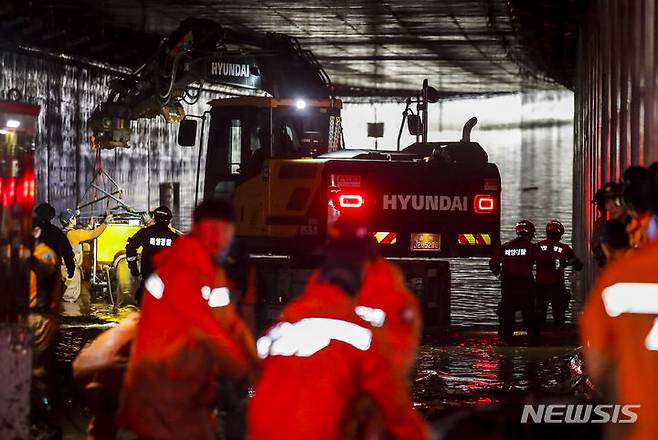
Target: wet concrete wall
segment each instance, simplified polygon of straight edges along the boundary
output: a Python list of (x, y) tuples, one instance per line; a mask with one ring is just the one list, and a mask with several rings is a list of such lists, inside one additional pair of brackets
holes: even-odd
[[(656, 147), (658, 123), (657, 80), (658, 18), (656, 0), (595, 0), (590, 2), (579, 43), (576, 85), (574, 170), (574, 240), (580, 253), (589, 253), (589, 243), (593, 223), (597, 216), (596, 207), (590, 203), (597, 188), (611, 180), (618, 180), (626, 167), (632, 164), (646, 165), (658, 160), (658, 151)], [(595, 270), (591, 257), (586, 266), (589, 283), (594, 278)]]
[[(24, 97), (42, 107), (36, 144), (37, 193), (35, 202), (48, 201), (58, 210), (73, 206), (93, 193), (85, 195), (97, 167), (96, 153), (91, 150), (86, 122), (94, 108), (107, 94), (109, 81), (122, 73), (116, 69), (88, 65), (36, 56), (0, 52), (0, 94), (13, 87), (21, 91)], [(100, 156), (102, 166), (124, 189), (124, 201), (139, 210), (152, 209), (160, 205), (160, 183), (178, 182), (180, 186), (180, 216), (176, 225), (185, 228), (189, 223), (189, 215), (194, 203), (195, 174), (198, 148), (181, 148), (176, 145), (176, 125), (167, 125), (162, 118), (134, 123), (130, 149), (103, 151)], [(206, 102), (220, 95), (206, 91), (195, 105), (186, 107), (186, 112), (200, 115), (207, 107)], [(102, 204), (88, 214), (101, 214), (106, 205)]]

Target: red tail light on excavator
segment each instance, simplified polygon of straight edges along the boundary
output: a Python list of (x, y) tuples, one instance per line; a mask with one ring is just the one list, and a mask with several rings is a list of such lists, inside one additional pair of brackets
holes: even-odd
[(367, 215), (368, 208), (366, 195), (357, 188), (351, 188), (343, 189), (335, 188), (330, 188), (328, 204), (328, 213), (327, 217), (328, 225), (330, 225), (337, 221), (343, 215), (356, 215), (360, 217)]
[(474, 198), (474, 209), (475, 213), (480, 214), (486, 214), (494, 212), (496, 209), (496, 198), (491, 195), (476, 195)]
[(360, 208), (364, 206), (365, 201), (363, 196), (360, 194), (339, 193), (338, 197), (338, 208), (343, 209), (347, 208), (348, 209)]
[(367, 200), (363, 192), (357, 189), (349, 188), (350, 189), (330, 188), (330, 204), (339, 211), (350, 209), (357, 209), (365, 207)]

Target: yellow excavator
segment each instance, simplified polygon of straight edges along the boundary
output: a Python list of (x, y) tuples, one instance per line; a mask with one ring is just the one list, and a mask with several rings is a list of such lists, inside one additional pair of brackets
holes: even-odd
[[(425, 320), (429, 325), (444, 326), (449, 322), (449, 264), (437, 258), (487, 256), (500, 242), (500, 174), (482, 147), (469, 139), (475, 117), (465, 124), (461, 141), (433, 142), (427, 141), (428, 105), (438, 100), (439, 93), (425, 82), (420, 90), (407, 99), (401, 131), (405, 122), (418, 141), (405, 148), (389, 151), (345, 148), (341, 124), (342, 102), (334, 96), (331, 80), (311, 52), (302, 49), (295, 38), (276, 33), (260, 34), (235, 31), (205, 19), (187, 19), (161, 45), (155, 57), (129, 77), (114, 82), (108, 99), (95, 110), (90, 121), (97, 148), (111, 148), (128, 146), (130, 120), (162, 116), (168, 121), (179, 122), (178, 142), (182, 146), (196, 145), (199, 119), (207, 139), (205, 170), (197, 169), (197, 184), (204, 173), (203, 197), (223, 197), (235, 203), (237, 236), (267, 275), (265, 298), (276, 303), (286, 299), (302, 285), (325, 238), (328, 226), (348, 210), (364, 216), (380, 246), (381, 253), (402, 265), (413, 285), (417, 285), (425, 308)], [(252, 95), (209, 101), (210, 110), (201, 116), (185, 115), (180, 103), (194, 98), (201, 81), (243, 88)]]

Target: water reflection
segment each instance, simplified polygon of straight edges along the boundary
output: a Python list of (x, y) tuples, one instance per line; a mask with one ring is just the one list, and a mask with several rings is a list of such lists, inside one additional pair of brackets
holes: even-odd
[(481, 331), (467, 334), (455, 334), (451, 340), (424, 345), (419, 354), (416, 375), (414, 381), (414, 395), (417, 406), (430, 415), (439, 414), (451, 407), (461, 407), (465, 405), (494, 403), (502, 401), (516, 394), (531, 392), (538, 395), (563, 393), (572, 395), (581, 378), (581, 361), (573, 346), (554, 345), (542, 346), (504, 346), (497, 343), (493, 332)]

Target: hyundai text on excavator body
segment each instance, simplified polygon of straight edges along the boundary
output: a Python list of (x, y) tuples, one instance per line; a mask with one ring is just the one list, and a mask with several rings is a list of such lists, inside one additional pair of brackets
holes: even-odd
[[(197, 142), (196, 118), (202, 119), (204, 128), (209, 115), (203, 197), (222, 197), (233, 200), (236, 211), (236, 232), (250, 253), (265, 261), (274, 256), (289, 263), (275, 265), (278, 273), (269, 278), (275, 292), (266, 294), (271, 298), (291, 297), (281, 285), (281, 272), (304, 268), (325, 242), (328, 226), (347, 211), (364, 217), (384, 256), (397, 259), (410, 277), (426, 285), (419, 291), (426, 309), (426, 322), (433, 324), (427, 313), (441, 315), (434, 324), (446, 325), (450, 308), (444, 293), (426, 289), (450, 290), (448, 264), (436, 258), (486, 256), (500, 243), (500, 177), (496, 164), (489, 163), (487, 153), (469, 137), (475, 118), (465, 125), (462, 140), (455, 142), (427, 142), (427, 105), (438, 100), (438, 93), (427, 84), (408, 100), (403, 119), (418, 142), (398, 151), (345, 149), (341, 125), (342, 102), (334, 97), (331, 81), (311, 52), (302, 50), (295, 39), (279, 34), (258, 35), (234, 32), (207, 20), (187, 20), (164, 42), (154, 60), (114, 86), (109, 99), (99, 107), (90, 120), (98, 147), (126, 146), (129, 120), (160, 115), (173, 122), (183, 117), (181, 102), (195, 95), (191, 84), (203, 81), (261, 91), (260, 95), (217, 99), (210, 102), (210, 109), (205, 116), (182, 119), (179, 131), (179, 144), (191, 146)], [(409, 108), (415, 102), (416, 114)]]

